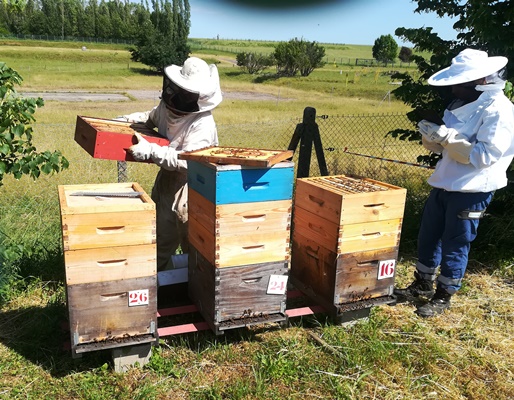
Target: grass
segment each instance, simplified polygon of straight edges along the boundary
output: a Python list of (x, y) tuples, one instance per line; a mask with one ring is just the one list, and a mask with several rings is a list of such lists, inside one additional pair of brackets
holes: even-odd
[[(503, 261), (472, 257), (464, 288), (453, 298), (453, 307), (443, 315), (427, 320), (415, 317), (413, 304), (373, 307), (370, 317), (352, 325), (336, 325), (324, 314), (293, 318), (288, 329), (264, 326), (233, 330), (219, 337), (208, 331), (162, 338), (148, 365), (134, 368), (123, 374), (113, 373), (110, 351), (87, 352), (82, 359), (74, 360), (62, 344), (69, 339), (63, 327), (67, 312), (66, 308), (57, 185), (116, 181), (117, 173), (115, 162), (91, 159), (72, 139), (76, 115), (108, 117), (151, 108), (156, 100), (130, 100), (125, 102), (64, 103), (49, 101), (36, 113), (35, 140), (38, 149), (59, 149), (70, 159), (70, 169), (54, 176), (44, 176), (35, 183), (23, 177), (20, 182), (8, 177), (0, 191), (0, 228), (9, 234), (9, 242), (23, 245), (25, 249), (19, 265), (21, 278), (11, 289), (11, 300), (0, 307), (0, 399), (71, 399), (358, 399), (363, 398), (386, 399), (509, 399), (514, 397), (514, 315), (512, 306), (514, 297), (512, 264), (506, 256)], [(218, 61), (223, 89), (227, 92), (257, 92), (274, 95), (275, 100), (251, 101), (227, 97), (215, 112), (221, 139), (227, 143), (233, 140), (260, 145), (269, 143), (268, 137), (288, 139), (305, 107), (310, 105), (331, 118), (319, 124), (337, 121), (334, 115), (403, 112), (408, 108), (398, 102), (383, 100), (391, 86), (383, 69), (376, 70), (345, 67), (343, 73), (329, 64), (306, 80), (244, 76), (221, 55), (202, 53), (205, 59)], [(42, 48), (11, 43), (0, 47), (0, 57), (25, 77), (24, 91), (78, 90), (105, 92), (126, 92), (131, 89), (159, 89), (162, 79), (139, 65), (127, 65), (127, 55), (122, 48), (91, 48), (90, 54), (96, 61), (89, 63), (82, 51), (69, 51), (57, 46), (49, 51)], [(129, 164), (129, 176), (150, 191), (157, 170), (155, 166)], [(398, 285), (410, 283), (414, 260), (408, 250), (400, 257), (396, 280)], [(417, 218), (424, 196), (416, 197), (418, 187), (412, 186), (405, 220)], [(350, 128), (346, 134), (357, 143), (375, 130), (367, 126), (363, 133)], [(415, 228), (401, 235), (409, 250), (415, 248)], [(88, 74), (73, 72), (80, 67)], [(392, 168), (388, 174), (400, 175)]]

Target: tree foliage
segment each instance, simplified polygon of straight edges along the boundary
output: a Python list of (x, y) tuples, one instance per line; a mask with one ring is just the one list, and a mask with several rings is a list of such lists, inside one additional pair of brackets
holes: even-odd
[[(442, 114), (451, 99), (450, 89), (445, 87), (431, 88), (426, 83), (428, 78), (434, 73), (450, 65), (451, 61), (459, 52), (468, 47), (487, 51), (491, 55), (506, 55), (510, 60), (514, 60), (514, 43), (511, 39), (514, 34), (514, 3), (507, 1), (492, 1), (472, 0), (465, 2), (457, 0), (416, 0), (418, 5), (415, 11), (419, 13), (434, 12), (440, 17), (449, 17), (458, 18), (454, 26), (458, 33), (456, 40), (443, 40), (429, 27), (416, 29), (398, 28), (394, 33), (401, 38), (414, 44), (416, 52), (427, 52), (433, 55), (428, 60), (419, 55), (413, 55), (412, 60), (417, 64), (418, 74), (399, 74), (395, 77), (402, 79), (402, 84), (392, 93), (415, 109), (407, 115), (414, 125), (421, 119), (420, 111), (424, 109), (432, 109)], [(398, 129), (391, 134), (403, 140), (420, 140), (420, 134), (414, 129)], [(433, 164), (439, 159), (437, 155), (418, 157), (418, 161)], [(512, 80), (514, 73), (514, 63), (510, 62), (508, 66), (508, 78)], [(508, 81), (507, 88), (507, 94), (512, 94), (512, 84)]]
[(241, 67), (245, 71), (251, 74), (255, 74), (260, 72), (266, 68), (274, 65), (274, 61), (273, 56), (269, 56), (251, 52), (241, 52), (236, 55), (237, 65)]
[(399, 53), (398, 58), (403, 62), (411, 62), (411, 60), (413, 53), (412, 49), (408, 47), (404, 46), (402, 46)]
[(190, 53), (190, 49), (187, 43), (190, 27), (190, 9), (188, 0), (172, 0), (171, 4), (168, 0), (153, 0), (153, 7), (154, 11), (147, 20), (145, 17), (142, 22), (143, 26), (137, 39), (136, 46), (130, 49), (132, 61), (141, 62), (154, 68), (161, 73), (167, 65), (173, 64), (182, 65)]
[(372, 55), (376, 60), (385, 64), (392, 62), (397, 58), (398, 54), (398, 45), (392, 35), (388, 34), (389, 35), (382, 35), (376, 39), (372, 48)]
[(321, 68), (324, 64), (322, 60), (325, 55), (325, 49), (316, 42), (308, 42), (301, 39), (294, 38), (287, 42), (281, 42), (276, 46), (273, 54), (276, 64), (278, 74), (286, 76), (295, 76), (299, 71), (302, 76), (307, 76), (316, 68)]
[(15, 86), (21, 84), (22, 79), (19, 74), (4, 63), (0, 62), (0, 113), (2, 117), (0, 123), (0, 187), (5, 175), (10, 174), (19, 179), (24, 175), (28, 175), (34, 179), (38, 178), (42, 172), (46, 174), (60, 171), (68, 167), (68, 161), (59, 151), (49, 152), (51, 151), (38, 152), (32, 142), (33, 130), (29, 124), (35, 121), (34, 114), (37, 108), (44, 105), (43, 99), (23, 98), (17, 94)]

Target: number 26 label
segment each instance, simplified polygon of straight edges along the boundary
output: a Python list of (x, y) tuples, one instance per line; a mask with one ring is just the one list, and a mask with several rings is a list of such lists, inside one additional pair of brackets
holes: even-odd
[(128, 306), (130, 307), (134, 306), (147, 305), (149, 304), (149, 290), (147, 289), (141, 289), (143, 290), (139, 290), (129, 291), (128, 296), (129, 302)]

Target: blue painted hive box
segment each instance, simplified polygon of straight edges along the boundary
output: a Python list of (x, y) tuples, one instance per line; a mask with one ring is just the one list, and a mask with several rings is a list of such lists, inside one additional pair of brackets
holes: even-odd
[(209, 162), (201, 162), (188, 160), (188, 186), (216, 205), (282, 200), (292, 199), (294, 176), (294, 163), (290, 161), (283, 161), (268, 167), (259, 167), (234, 164), (217, 164)]

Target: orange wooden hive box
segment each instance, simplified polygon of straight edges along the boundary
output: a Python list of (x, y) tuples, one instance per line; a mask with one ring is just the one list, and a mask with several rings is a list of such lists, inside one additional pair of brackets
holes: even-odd
[(346, 303), (360, 302), (364, 305), (374, 303), (364, 302), (377, 298), (391, 298), (393, 289), (397, 256), (406, 197), (406, 189), (371, 179), (342, 175), (336, 176), (298, 179), (294, 198), (292, 247), (291, 256), (291, 279), (294, 285), (328, 308), (338, 307)]

